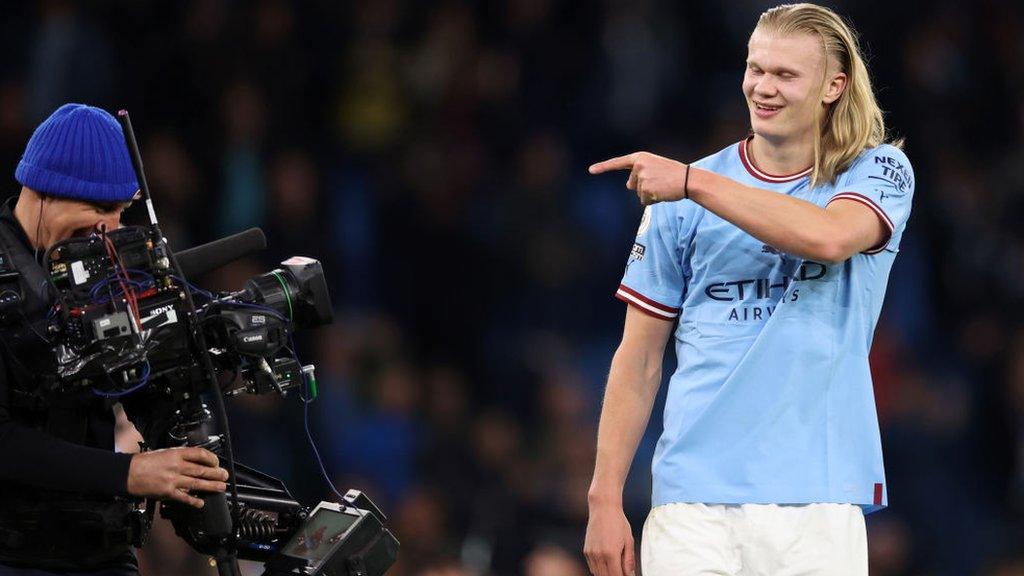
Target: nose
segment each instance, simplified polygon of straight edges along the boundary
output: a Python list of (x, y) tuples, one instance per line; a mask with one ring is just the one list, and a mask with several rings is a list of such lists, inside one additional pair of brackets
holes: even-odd
[(98, 229), (104, 228), (109, 231), (114, 230), (120, 227), (120, 211), (112, 214), (103, 216), (97, 219), (95, 226)]
[(771, 74), (764, 74), (754, 86), (754, 93), (762, 96), (769, 97), (774, 96), (777, 92), (777, 87), (774, 79)]

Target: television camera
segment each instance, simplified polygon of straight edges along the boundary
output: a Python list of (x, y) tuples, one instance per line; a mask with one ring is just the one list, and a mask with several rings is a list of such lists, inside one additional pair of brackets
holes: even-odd
[[(43, 261), (53, 305), (47, 316), (45, 337), (55, 349), (57, 373), (51, 393), (91, 393), (119, 400), (144, 439), (144, 450), (193, 445), (212, 450), (229, 471), (228, 494), (197, 494), (206, 504), (200, 510), (172, 501), (160, 502), (161, 515), (171, 521), (177, 534), (197, 550), (214, 557), (220, 575), (239, 574), (237, 558), (264, 562), (266, 576), (301, 575), (382, 575), (395, 561), (399, 542), (385, 526), (383, 513), (361, 492), (351, 489), (336, 502), (322, 502), (310, 509), (296, 501), (281, 481), (234, 461), (223, 397), (244, 393), (294, 395), (308, 404), (317, 396), (314, 365), (301, 365), (292, 342), (293, 331), (331, 323), (332, 309), (321, 263), (311, 258), (292, 257), (278, 268), (250, 279), (240, 291), (214, 294), (193, 286), (185, 274), (210, 270), (265, 246), (264, 234), (256, 229), (176, 254), (168, 248), (157, 221), (127, 111), (118, 114), (149, 214), (150, 226), (130, 226), (59, 242), (46, 251)], [(149, 500), (144, 508), (137, 504), (128, 524), (134, 546), (143, 545), (157, 504)]]

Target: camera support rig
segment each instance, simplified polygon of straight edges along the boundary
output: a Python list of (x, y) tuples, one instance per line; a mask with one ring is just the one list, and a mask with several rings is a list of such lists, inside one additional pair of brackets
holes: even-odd
[[(363, 493), (351, 489), (337, 503), (323, 502), (310, 509), (295, 500), (281, 481), (234, 461), (223, 395), (286, 393), (296, 389), (307, 404), (315, 397), (314, 366), (300, 364), (291, 343), (294, 330), (331, 323), (333, 314), (323, 270), (318, 260), (293, 256), (275, 270), (250, 279), (241, 291), (216, 295), (191, 286), (160, 231), (127, 111), (118, 114), (150, 217), (150, 227), (125, 227), (84, 238), (66, 239), (47, 250), (43, 261), (56, 302), (50, 312), (48, 329), (57, 357), (57, 393), (87, 391), (119, 400), (145, 440), (145, 450), (194, 445), (213, 451), (229, 471), (229, 493), (199, 493), (205, 506), (198, 510), (170, 500), (160, 503), (161, 515), (171, 521), (177, 534), (198, 551), (212, 556), (222, 576), (239, 575), (237, 558), (265, 562), (265, 576), (306, 575), (382, 575), (397, 557), (398, 541), (384, 525), (386, 517)], [(135, 546), (141, 546), (157, 506), (150, 500), (144, 512), (137, 505), (129, 523)]]

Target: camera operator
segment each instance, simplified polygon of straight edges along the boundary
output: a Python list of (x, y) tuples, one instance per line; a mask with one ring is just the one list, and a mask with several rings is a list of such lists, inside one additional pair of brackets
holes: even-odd
[(204, 503), (189, 491), (224, 491), (228, 475), (212, 452), (199, 448), (176, 448), (132, 454), (114, 453), (114, 401), (88, 392), (51, 394), (44, 393), (54, 381), (56, 357), (46, 337), (45, 319), (53, 303), (41, 262), (46, 249), (63, 239), (119, 227), (121, 214), (135, 196), (139, 188), (120, 126), (110, 114), (95, 107), (66, 103), (42, 123), (33, 134), (15, 174), (22, 191), (0, 206), (0, 249), (16, 274), (23, 298), (0, 326), (0, 576), (53, 575), (71, 573), (98, 576), (138, 575), (137, 563), (129, 547), (128, 514), (132, 497), (173, 499), (199, 508)]

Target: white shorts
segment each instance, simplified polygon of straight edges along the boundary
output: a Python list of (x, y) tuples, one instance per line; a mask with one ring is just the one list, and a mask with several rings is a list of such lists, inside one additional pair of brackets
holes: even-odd
[(776, 505), (772, 504), (713, 505), (684, 503), (663, 505), (652, 509), (644, 526), (641, 544), (641, 572), (643, 576), (793, 576), (801, 575), (868, 576), (868, 564), (865, 522), (861, 508), (851, 504)]

